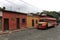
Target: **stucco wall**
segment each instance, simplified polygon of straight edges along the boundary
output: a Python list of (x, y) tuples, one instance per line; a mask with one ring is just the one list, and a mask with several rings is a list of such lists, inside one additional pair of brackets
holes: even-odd
[(32, 27), (32, 20), (34, 20), (34, 26), (35, 28), (37, 24), (36, 23), (36, 19), (38, 24), (39, 20), (39, 17), (35, 16), (27, 16), (27, 27), (30, 28)]
[(8, 18), (9, 20), (9, 29), (17, 29), (16, 25), (17, 27), (16, 22), (16, 18), (20, 18), (20, 28), (25, 28), (27, 25), (27, 23), (22, 23), (22, 19), (25, 18), (27, 21), (27, 15), (14, 13), (10, 12), (3, 12), (3, 30), (4, 28), (4, 18)]

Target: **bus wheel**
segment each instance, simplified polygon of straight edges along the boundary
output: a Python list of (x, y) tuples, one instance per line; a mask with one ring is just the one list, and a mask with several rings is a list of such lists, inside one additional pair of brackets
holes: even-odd
[(46, 26), (46, 29), (48, 29), (48, 23)]
[(55, 26), (52, 26), (53, 29)]

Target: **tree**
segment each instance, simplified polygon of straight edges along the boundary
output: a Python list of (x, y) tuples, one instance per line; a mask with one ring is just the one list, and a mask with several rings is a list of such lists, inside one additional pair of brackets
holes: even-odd
[(3, 10), (7, 9), (5, 8), (7, 7), (3, 7)]
[(0, 10), (5, 10), (7, 8), (5, 7), (1, 8), (0, 6)]
[(42, 12), (41, 13), (41, 14), (45, 14), (50, 15), (55, 18), (58, 19), (60, 15), (59, 14), (58, 12), (54, 11), (44, 11)]

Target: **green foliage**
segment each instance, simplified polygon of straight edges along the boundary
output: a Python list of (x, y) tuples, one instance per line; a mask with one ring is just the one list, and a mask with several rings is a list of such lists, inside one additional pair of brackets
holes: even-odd
[(3, 7), (3, 10), (7, 9), (5, 8), (7, 7)]
[(45, 11), (41, 12), (41, 14), (44, 13), (48, 15), (50, 15), (57, 19), (60, 17), (60, 12), (52, 11)]
[(1, 8), (0, 6), (0, 10), (5, 10), (6, 8), (5, 7)]

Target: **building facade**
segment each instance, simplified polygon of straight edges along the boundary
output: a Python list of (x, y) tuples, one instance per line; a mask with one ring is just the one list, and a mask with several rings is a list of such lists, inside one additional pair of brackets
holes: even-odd
[(0, 11), (1, 16), (0, 17), (0, 24), (1, 30), (13, 30), (17, 29), (26, 28), (27, 26), (27, 21), (26, 23), (27, 18), (27, 14), (23, 13), (16, 12), (4, 10), (2, 11)]
[(39, 18), (39, 15), (33, 14), (29, 15), (27, 15), (27, 27), (29, 28), (36, 27), (37, 23), (38, 24), (40, 16)]

